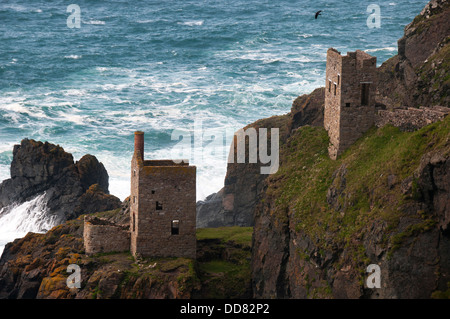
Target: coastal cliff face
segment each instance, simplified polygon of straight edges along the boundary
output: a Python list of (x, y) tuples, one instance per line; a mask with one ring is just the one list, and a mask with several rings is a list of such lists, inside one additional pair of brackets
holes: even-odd
[[(75, 299), (136, 298), (189, 297), (186, 280), (191, 278), (192, 266), (190, 261), (185, 259), (173, 260), (168, 259), (158, 263), (158, 269), (154, 269), (153, 264), (145, 261), (135, 261), (129, 252), (121, 252), (88, 256), (84, 253), (83, 236), (83, 218), (77, 218), (55, 227), (45, 234), (28, 233), (25, 237), (8, 244), (0, 262), (0, 299), (28, 299), (32, 298), (43, 299)], [(70, 264), (75, 264), (81, 268), (82, 289), (73, 288), (69, 289), (66, 282), (69, 275), (67, 269)], [(118, 210), (113, 213), (118, 218), (122, 213)], [(187, 279), (176, 280), (179, 276)]]
[[(450, 241), (448, 230), (449, 177), (448, 172), (450, 146), (448, 138), (450, 131), (450, 118), (412, 133), (404, 132), (390, 126), (369, 132), (336, 161), (329, 160), (327, 152), (328, 140), (326, 132), (322, 128), (302, 127), (289, 138), (282, 151), (283, 165), (278, 173), (267, 178), (264, 191), (255, 210), (255, 219), (252, 262), (254, 296), (258, 298), (430, 298), (435, 290), (445, 290), (450, 274)], [(381, 267), (381, 289), (368, 289), (365, 282), (367, 276), (366, 267), (375, 263)]]
[[(252, 255), (253, 291), (255, 298), (426, 298), (444, 296), (450, 276), (450, 244), (448, 216), (450, 197), (449, 170), (450, 156), (450, 117), (414, 132), (404, 132), (390, 125), (370, 130), (336, 161), (329, 160), (327, 151), (329, 137), (323, 128), (309, 126), (315, 122), (311, 120), (292, 126), (293, 130), (280, 147), (280, 170), (265, 179), (254, 209), (254, 230)], [(449, 6), (447, 1), (431, 1), (409, 26), (405, 27), (405, 35), (399, 42), (399, 54), (386, 62), (378, 69), (378, 107), (448, 105), (448, 66)], [(381, 268), (381, 289), (371, 289), (366, 286), (366, 267), (375, 263)], [(302, 111), (299, 116), (320, 120), (320, 115)], [(308, 96), (299, 99), (305, 103), (314, 99)], [(315, 111), (322, 112), (317, 105)], [(321, 104), (318, 98), (315, 105)]]
[[(249, 157), (248, 147), (249, 139), (247, 138), (245, 142), (246, 155), (245, 163), (237, 163), (237, 143), (235, 136), (234, 143), (231, 145), (235, 160), (227, 165), (227, 171), (224, 182), (224, 187), (218, 192), (209, 196), (206, 200), (197, 203), (197, 227), (242, 226), (252, 226), (254, 222), (253, 215), (255, 207), (263, 190), (263, 186), (264, 180), (270, 175), (266, 174), (261, 174), (260, 170), (263, 165), (259, 162), (255, 163), (249, 163)], [(256, 130), (257, 134), (260, 128), (266, 128), (269, 133), (272, 128), (279, 128), (279, 144), (285, 143), (292, 131), (303, 125), (323, 126), (324, 88), (318, 88), (311, 93), (300, 96), (293, 101), (291, 112), (285, 115), (272, 117), (259, 120), (243, 128), (246, 131), (251, 128)], [(271, 142), (271, 136), (268, 134), (268, 146)], [(259, 152), (259, 144), (256, 150)]]
[(24, 138), (20, 145), (16, 145), (13, 150), (13, 159), (11, 165), (11, 178), (4, 181), (0, 184), (0, 209), (26, 202), (39, 195), (45, 193), (45, 200), (49, 214), (55, 217), (60, 222), (76, 217), (83, 213), (88, 213), (113, 209), (120, 206), (120, 200), (113, 195), (109, 195), (108, 186), (108, 175), (103, 165), (93, 155), (86, 155), (74, 164), (72, 155), (64, 151), (62, 147), (49, 143), (44, 143)]
[(404, 35), (398, 42), (398, 54), (382, 64), (378, 71), (378, 81), (377, 86), (379, 91), (378, 102), (390, 107), (403, 106), (415, 107), (437, 105), (450, 106), (450, 67), (449, 63), (450, 59), (450, 19), (448, 19), (450, 3), (446, 0), (433, 0), (428, 3), (421, 12), (411, 23), (406, 26)]

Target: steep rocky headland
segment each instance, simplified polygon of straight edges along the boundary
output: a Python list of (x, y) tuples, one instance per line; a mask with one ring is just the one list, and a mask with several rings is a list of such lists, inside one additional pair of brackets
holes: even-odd
[[(280, 170), (275, 174), (267, 177), (256, 196), (254, 212), (254, 228), (252, 264), (254, 298), (427, 298), (445, 295), (450, 278), (450, 239), (449, 234), (450, 172), (450, 118), (443, 120), (414, 132), (405, 132), (391, 125), (372, 129), (336, 161), (329, 160), (327, 152), (328, 138), (326, 131), (315, 122), (323, 112), (323, 94), (314, 99), (314, 93), (295, 100), (291, 113), (285, 119), (287, 125), (298, 119), (312, 119), (299, 125), (291, 125), (290, 133), (280, 146)], [(399, 42), (399, 54), (382, 64), (378, 71), (378, 110), (393, 109), (398, 106), (427, 107), (438, 105), (449, 106), (449, 19), (450, 9), (447, 1), (431, 1), (405, 30), (405, 35)], [(365, 284), (366, 268), (371, 263), (381, 267), (382, 289), (369, 289)], [(416, 111), (404, 109), (409, 115)]]
[[(259, 164), (228, 164), (224, 188), (210, 201), (218, 221), (249, 221), (254, 227), (252, 255), (253, 292), (255, 298), (429, 298), (447, 290), (450, 273), (449, 237), (448, 228), (450, 206), (449, 169), (449, 117), (433, 125), (423, 126), (448, 114), (450, 88), (449, 1), (435, 0), (426, 5), (422, 11), (405, 29), (405, 35), (399, 41), (399, 54), (384, 62), (377, 70), (377, 125), (336, 161), (329, 160), (327, 152), (328, 136), (323, 128), (324, 88), (319, 88), (295, 99), (290, 113), (258, 121), (245, 127), (278, 127), (280, 131), (280, 169), (275, 175), (260, 175)], [(367, 289), (364, 280), (367, 276), (366, 268), (370, 263), (381, 266), (383, 282), (382, 289)]]

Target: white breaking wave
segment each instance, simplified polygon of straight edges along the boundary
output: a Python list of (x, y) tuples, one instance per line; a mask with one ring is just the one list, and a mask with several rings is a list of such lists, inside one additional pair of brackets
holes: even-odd
[(67, 55), (69, 56), (64, 56), (64, 58), (69, 59), (79, 59), (83, 57), (80, 55)]
[(97, 20), (90, 20), (88, 21), (82, 21), (83, 24), (100, 25), (105, 25), (106, 23), (105, 21)]
[(193, 21), (179, 22), (177, 23), (181, 25), (192, 26), (202, 26), (204, 22), (204, 20), (197, 20)]
[(393, 52), (397, 50), (397, 48), (395, 47), (386, 47), (382, 48), (378, 48), (363, 50), (366, 52), (373, 52), (386, 51)]
[(29, 8), (25, 6), (12, 4), (5, 4), (0, 7), (0, 9), (9, 9), (16, 12), (27, 13), (25, 12), (40, 13), (44, 12), (40, 9)]
[(14, 240), (14, 239), (24, 237), (28, 232), (43, 233), (50, 229), (58, 224), (55, 216), (49, 216), (47, 212), (47, 207), (45, 199), (45, 192), (42, 194), (37, 196), (33, 199), (19, 205), (14, 204), (6, 207), (0, 210), (0, 256), (3, 251), (6, 244)]

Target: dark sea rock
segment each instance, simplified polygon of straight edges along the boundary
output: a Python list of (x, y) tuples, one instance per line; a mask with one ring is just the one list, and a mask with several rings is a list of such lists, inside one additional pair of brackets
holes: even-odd
[[(197, 227), (246, 226), (254, 226), (254, 209), (262, 192), (263, 183), (269, 174), (261, 174), (261, 163), (249, 163), (248, 158), (249, 150), (248, 141), (246, 141), (246, 159), (245, 163), (237, 163), (236, 159), (227, 165), (227, 171), (224, 182), (224, 187), (218, 192), (210, 195), (203, 201), (197, 202)], [(301, 95), (293, 101), (290, 113), (280, 116), (273, 116), (269, 118), (259, 120), (245, 127), (244, 131), (253, 127), (259, 135), (259, 128), (267, 128), (268, 132), (273, 128), (279, 128), (279, 144), (284, 143), (293, 131), (304, 125), (323, 126), (324, 94), (324, 88), (319, 88), (308, 94)], [(235, 141), (233, 151), (236, 157), (237, 150)], [(270, 135), (268, 138), (268, 144), (270, 144)]]
[(121, 203), (117, 197), (108, 194), (108, 175), (103, 165), (93, 155), (85, 155), (75, 164), (71, 154), (64, 151), (63, 147), (46, 142), (40, 142), (28, 139), (23, 139), (20, 145), (15, 145), (13, 151), (13, 159), (11, 165), (11, 178), (4, 181), (0, 184), (0, 209), (13, 204), (20, 204), (30, 200), (39, 195), (45, 193), (45, 200), (47, 204), (48, 213), (55, 216), (59, 222), (74, 218), (83, 213), (90, 213), (120, 207)]

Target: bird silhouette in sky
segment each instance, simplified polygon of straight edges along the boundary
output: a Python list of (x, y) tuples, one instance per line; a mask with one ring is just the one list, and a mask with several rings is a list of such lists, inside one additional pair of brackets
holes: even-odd
[(315, 19), (317, 19), (319, 15), (321, 15), (322, 10), (320, 10), (316, 12), (315, 15)]

